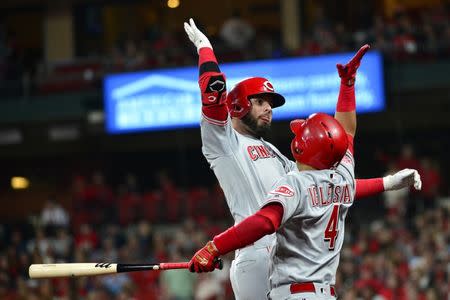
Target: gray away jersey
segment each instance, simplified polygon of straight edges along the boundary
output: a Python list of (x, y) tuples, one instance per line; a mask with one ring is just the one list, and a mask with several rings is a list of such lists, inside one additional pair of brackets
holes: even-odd
[[(257, 212), (261, 207), (268, 192), (278, 180), (292, 170), (296, 169), (296, 164), (285, 157), (271, 144), (263, 140), (241, 134), (232, 128), (230, 116), (224, 122), (208, 119), (204, 114), (201, 123), (202, 151), (215, 174), (223, 190), (231, 213), (236, 223)], [(258, 246), (268, 246), (272, 244), (273, 235), (263, 238), (254, 244)]]
[(280, 227), (276, 233), (276, 244), (271, 253), (272, 258), (270, 274), (270, 280), (272, 288), (296, 282), (315, 282), (327, 284), (335, 284), (335, 276), (339, 261), (339, 256), (344, 238), (344, 222), (349, 208), (353, 203), (355, 191), (354, 164), (354, 158), (348, 150), (342, 161), (335, 170), (305, 171), (293, 171), (284, 176), (277, 182), (273, 190), (268, 193), (265, 204), (272, 202), (282, 203), (284, 210), (283, 218)]

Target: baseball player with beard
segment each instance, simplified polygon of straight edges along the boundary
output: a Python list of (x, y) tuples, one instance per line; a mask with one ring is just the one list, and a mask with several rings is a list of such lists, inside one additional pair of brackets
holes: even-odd
[[(280, 177), (296, 169), (296, 163), (287, 158), (274, 146), (263, 138), (270, 128), (272, 117), (272, 109), (283, 105), (285, 101), (284, 97), (276, 92), (269, 80), (261, 77), (252, 77), (239, 82), (227, 95), (225, 75), (221, 73), (211, 44), (208, 39), (196, 26), (191, 18), (184, 26), (187, 35), (196, 48), (199, 56), (199, 84), (201, 92), (202, 106), (201, 134), (202, 142), (202, 151), (215, 174), (225, 195), (228, 206), (236, 224), (258, 211), (261, 207), (267, 193)], [(230, 271), (230, 278), (235, 296), (237, 300), (264, 299), (269, 291), (269, 252), (276, 236), (272, 234), (263, 237), (250, 245), (236, 251)], [(371, 196), (387, 190), (399, 189), (409, 185), (415, 178), (416, 170), (405, 169), (393, 175), (380, 178), (356, 180), (356, 198)], [(355, 108), (348, 104), (354, 101), (354, 81), (356, 70), (364, 51), (345, 66), (341, 66), (340, 74), (342, 81), (337, 108), (338, 112)]]

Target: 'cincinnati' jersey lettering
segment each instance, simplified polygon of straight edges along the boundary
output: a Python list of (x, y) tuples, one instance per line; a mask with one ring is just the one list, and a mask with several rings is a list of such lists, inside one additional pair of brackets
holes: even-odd
[(264, 145), (251, 145), (247, 147), (247, 151), (251, 159), (254, 161), (259, 160), (257, 159), (271, 158), (275, 157), (275, 155), (271, 149), (270, 149)]

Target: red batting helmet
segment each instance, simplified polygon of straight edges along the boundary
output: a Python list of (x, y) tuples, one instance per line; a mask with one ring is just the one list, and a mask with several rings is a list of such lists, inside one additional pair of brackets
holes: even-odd
[(335, 118), (323, 113), (311, 114), (308, 119), (304, 120), (299, 119), (291, 121), (290, 126), (292, 131), (295, 135), (291, 143), (291, 151), (296, 161), (310, 166), (318, 170), (331, 168), (337, 165), (342, 159), (348, 147), (348, 141), (346, 133), (343, 127)]
[(250, 110), (251, 106), (250, 97), (258, 95), (270, 95), (272, 98), (272, 108), (282, 106), (285, 102), (285, 98), (281, 95), (275, 92), (273, 86), (269, 80), (265, 78), (259, 77), (252, 77), (239, 82), (236, 84), (234, 88), (228, 93), (227, 98), (227, 104), (231, 117), (241, 118), (247, 114)]

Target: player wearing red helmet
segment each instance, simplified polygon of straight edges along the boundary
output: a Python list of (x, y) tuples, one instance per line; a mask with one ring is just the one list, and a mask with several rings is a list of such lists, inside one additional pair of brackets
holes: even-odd
[[(241, 81), (228, 93), (226, 100), (227, 107), (231, 117), (236, 120), (233, 124), (235, 128), (241, 131), (247, 132), (256, 137), (266, 137), (268, 132), (269, 132), (272, 118), (272, 109), (281, 106), (285, 103), (285, 98), (276, 92), (272, 84), (268, 79), (261, 77), (252, 77)], [(253, 102), (256, 107), (254, 110), (258, 110), (257, 105), (265, 105), (267, 109), (263, 109), (260, 115), (256, 116), (252, 113)]]
[(298, 163), (309, 166), (318, 170), (327, 169), (335, 166), (340, 162), (348, 147), (348, 140), (344, 130), (339, 122), (332, 117), (322, 113), (318, 113), (310, 116), (307, 120), (295, 120), (290, 123), (291, 130), (295, 135), (291, 143), (291, 151), (293, 156)]
[[(206, 272), (213, 271), (218, 257), (234, 250), (248, 246), (267, 235), (276, 234), (276, 243), (271, 251), (270, 270), (270, 285), (269, 299), (309, 299), (313, 300), (328, 299), (336, 299), (335, 282), (340, 253), (344, 240), (345, 218), (354, 201), (356, 185), (354, 173), (353, 140), (356, 130), (355, 97), (339, 101), (335, 118), (322, 113), (313, 114), (305, 120), (298, 119), (290, 123), (291, 130), (294, 134), (291, 144), (291, 151), (298, 168), (284, 175), (267, 194), (260, 210), (222, 233), (216, 236), (194, 255), (189, 264), (191, 272)], [(354, 79), (348, 86), (353, 88)], [(349, 82), (346, 75), (344, 81)]]
[(268, 96), (270, 99), (272, 108), (275, 108), (284, 105), (285, 101), (284, 97), (276, 92), (272, 84), (268, 79), (261, 77), (252, 77), (241, 81), (227, 94), (227, 106), (231, 116), (232, 117), (241, 119), (250, 111), (252, 105), (250, 99), (257, 96)]
[[(259, 210), (267, 193), (280, 178), (288, 173), (297, 169), (296, 163), (288, 159), (273, 145), (263, 138), (269, 129), (272, 121), (272, 109), (284, 104), (284, 97), (275, 92), (273, 85), (266, 78), (254, 77), (239, 82), (227, 95), (225, 74), (221, 72), (209, 40), (196, 26), (191, 18), (184, 26), (186, 32), (189, 38), (196, 47), (199, 55), (199, 84), (201, 92), (202, 106), (201, 134), (202, 142), (202, 151), (215, 174), (224, 192), (228, 206), (236, 224)], [(274, 234), (261, 238), (252, 244), (237, 251), (230, 270), (230, 278), (236, 299), (264, 299), (269, 289), (269, 253), (274, 241)], [(388, 177), (356, 181), (356, 195), (362, 197), (379, 193), (385, 190), (401, 188), (408, 185), (410, 180), (414, 177), (414, 170)], [(351, 104), (354, 94), (351, 87), (345, 88), (341, 88), (338, 104), (338, 110), (354, 109)], [(353, 80), (356, 73), (356, 66), (365, 51), (360, 51), (353, 62), (342, 67), (342, 74), (346, 84)], [(342, 123), (337, 113), (338, 120)]]

